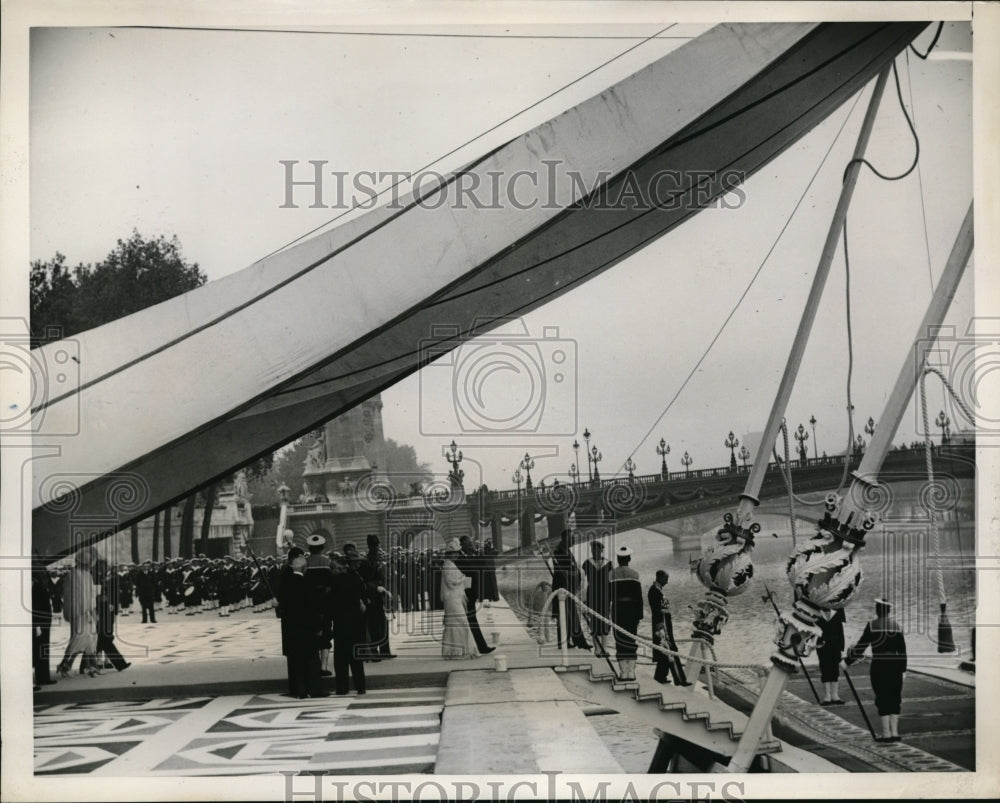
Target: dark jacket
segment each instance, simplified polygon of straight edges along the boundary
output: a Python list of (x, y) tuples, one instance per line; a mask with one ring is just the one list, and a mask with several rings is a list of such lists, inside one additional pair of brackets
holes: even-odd
[(638, 573), (629, 566), (618, 566), (612, 571), (611, 578), (613, 619), (620, 624), (633, 622), (637, 624), (644, 616), (643, 598)]
[(281, 598), (280, 602), (281, 616), (282, 654), (287, 655), (318, 649), (322, 627), (316, 589), (301, 575), (293, 572), (286, 576), (281, 585)]
[(137, 574), (134, 581), (135, 585), (136, 595), (142, 604), (147, 605), (151, 603), (155, 600), (157, 587), (156, 578), (152, 571), (146, 572), (140, 570)]

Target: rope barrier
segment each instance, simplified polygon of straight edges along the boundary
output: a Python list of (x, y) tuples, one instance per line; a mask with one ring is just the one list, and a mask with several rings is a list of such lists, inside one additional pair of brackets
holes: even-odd
[(554, 589), (545, 600), (541, 610), (549, 609), (553, 600), (561, 596), (575, 601), (579, 609), (586, 611), (595, 618), (635, 640), (637, 644), (641, 644), (670, 657), (683, 658), (712, 668), (739, 669), (746, 669), (757, 670), (765, 667), (760, 664), (748, 663), (744, 664), (734, 663), (725, 663), (706, 658), (701, 658), (691, 655), (683, 655), (678, 651), (671, 650), (627, 630), (592, 609), (576, 595), (565, 589)]

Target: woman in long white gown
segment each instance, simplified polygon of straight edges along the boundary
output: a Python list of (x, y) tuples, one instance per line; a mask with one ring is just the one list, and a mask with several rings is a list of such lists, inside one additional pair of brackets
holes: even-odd
[(445, 556), (441, 569), (441, 595), (444, 611), (444, 625), (442, 641), (442, 656), (446, 659), (474, 658), (479, 654), (467, 620), (466, 595), (465, 590), (471, 581), (458, 568), (453, 559), (460, 551), (460, 545), (457, 539), (452, 539), (446, 547)]

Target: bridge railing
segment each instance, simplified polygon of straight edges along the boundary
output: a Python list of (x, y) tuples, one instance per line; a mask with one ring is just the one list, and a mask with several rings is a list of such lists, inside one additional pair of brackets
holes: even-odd
[[(686, 470), (635, 476), (617, 476), (596, 481), (588, 480), (559, 484), (573, 487), (578, 495), (597, 491), (610, 487), (626, 485), (639, 485), (646, 486), (702, 479), (721, 478), (749, 474), (750, 466), (739, 465), (735, 468), (728, 465), (684, 471)], [(788, 460), (787, 467), (794, 471), (843, 467), (846, 455), (814, 457), (803, 460), (797, 458)], [(488, 490), (488, 498), (497, 501), (513, 501), (518, 498), (533, 499), (551, 492), (556, 487), (551, 485), (545, 487), (535, 486), (529, 491), (525, 489)], [(886, 459), (891, 462), (908, 458), (923, 460), (923, 450), (903, 447), (891, 450)], [(944, 451), (958, 453), (965, 451), (972, 453), (972, 445), (950, 444)], [(857, 466), (863, 454), (854, 452), (846, 457), (849, 465)], [(768, 471), (778, 472), (781, 466), (772, 460), (768, 465)], [(941, 446), (934, 446), (936, 452), (942, 451)]]

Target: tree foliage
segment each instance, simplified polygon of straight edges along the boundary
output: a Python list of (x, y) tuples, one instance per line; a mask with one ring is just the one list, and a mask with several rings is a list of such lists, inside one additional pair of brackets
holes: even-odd
[(265, 505), (278, 504), (280, 500), (278, 489), (284, 483), (290, 490), (290, 500), (296, 500), (302, 491), (302, 476), (308, 451), (315, 442), (315, 435), (308, 435), (298, 439), (287, 446), (273, 453), (270, 470), (263, 473), (251, 475), (248, 471), (248, 489), (255, 505)]
[[(317, 433), (313, 432), (297, 440), (273, 454), (273, 463), (269, 471), (252, 476), (248, 473), (248, 487), (255, 505), (271, 505), (280, 503), (278, 490), (283, 484), (289, 488), (289, 499), (295, 502), (303, 492), (302, 477), (308, 452), (316, 442)], [(385, 471), (394, 487), (404, 495), (409, 493), (414, 482), (421, 486), (432, 478), (431, 465), (419, 461), (413, 446), (399, 443), (388, 437), (385, 444), (386, 462)]]
[(134, 230), (129, 240), (120, 239), (105, 259), (93, 265), (81, 263), (70, 270), (63, 254), (57, 253), (49, 262), (35, 261), (30, 266), (31, 335), (38, 340), (50, 340), (55, 329), (61, 337), (67, 337), (128, 315), (174, 297), (204, 284), (207, 278), (197, 264), (185, 261), (177, 236), (146, 238)]
[(389, 479), (393, 486), (404, 495), (409, 493), (413, 484), (418, 482), (421, 486), (431, 479), (433, 475), (429, 463), (419, 461), (415, 449), (412, 445), (399, 443), (387, 437), (385, 447), (387, 464), (385, 468)]

